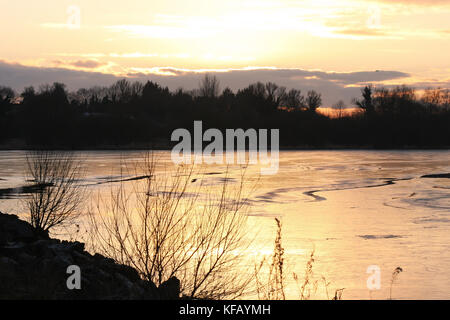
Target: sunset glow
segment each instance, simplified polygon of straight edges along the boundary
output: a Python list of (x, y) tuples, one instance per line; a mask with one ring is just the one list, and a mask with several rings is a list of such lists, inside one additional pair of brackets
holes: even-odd
[[(56, 1), (46, 0), (31, 3), (20, 0), (7, 3), (0, 23), (5, 31), (0, 49), (0, 59), (3, 63), (46, 68), (59, 68), (89, 72), (98, 72), (122, 77), (162, 75), (171, 76), (175, 74), (160, 69), (169, 68), (191, 71), (245, 69), (272, 67), (284, 69), (318, 70), (326, 72), (349, 72), (382, 70), (404, 72), (408, 77), (383, 79), (382, 83), (393, 85), (406, 83), (420, 87), (435, 86), (448, 87), (450, 83), (448, 54), (450, 47), (450, 5), (445, 1), (418, 0), (414, 1), (353, 0), (259, 1), (168, 1), (164, 2), (132, 0), (125, 3), (105, 1)], [(356, 81), (345, 85), (359, 87), (361, 83)], [(294, 87), (296, 79), (290, 79)]]
[[(450, 0), (38, 0), (0, 0), (0, 241), (0, 300), (144, 301), (142, 314), (153, 316), (154, 310), (168, 319), (231, 319), (243, 317), (285, 319), (303, 315), (309, 300), (387, 300), (392, 307), (399, 300), (413, 300), (405, 309), (423, 308), (419, 300), (450, 300)], [(334, 301), (323, 308), (314, 302), (312, 311), (342, 312), (343, 304)], [(139, 304), (123, 306), (115, 302), (106, 308), (117, 316), (113, 305), (130, 315)], [(390, 313), (374, 306), (381, 318)], [(13, 305), (15, 315), (21, 308), (25, 301)]]

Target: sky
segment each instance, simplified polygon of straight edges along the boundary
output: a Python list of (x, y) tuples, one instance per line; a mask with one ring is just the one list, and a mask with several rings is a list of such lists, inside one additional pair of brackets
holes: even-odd
[(0, 85), (10, 86), (19, 91), (24, 87), (57, 81), (66, 83), (71, 90), (96, 85), (108, 85), (124, 77), (134, 80), (154, 80), (173, 89), (179, 88), (194, 89), (205, 72), (217, 74), (223, 88), (227, 86), (235, 90), (257, 81), (271, 81), (304, 91), (314, 89), (323, 93), (325, 105), (331, 105), (341, 99), (348, 103), (352, 97), (358, 95), (360, 87), (369, 83), (377, 85), (394, 85), (407, 84), (418, 88), (435, 87), (450, 87), (450, 0), (258, 0), (192, 0), (188, 1), (176, 0), (155, 1), (151, 0), (69, 0), (0, 0), (0, 27), (2, 31), (0, 50)]

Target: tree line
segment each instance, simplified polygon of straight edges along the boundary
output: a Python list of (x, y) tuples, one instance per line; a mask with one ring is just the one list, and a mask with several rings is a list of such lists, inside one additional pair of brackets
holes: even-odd
[(414, 88), (403, 86), (391, 88), (367, 86), (362, 89), (360, 98), (355, 98), (352, 103), (357, 110), (351, 114), (344, 112), (346, 105), (341, 100), (334, 105), (335, 112), (333, 116), (317, 112), (322, 105), (322, 95), (314, 90), (304, 92), (297, 89), (288, 89), (271, 82), (265, 83), (257, 82), (235, 92), (228, 88), (221, 90), (219, 82), (215, 76), (205, 75), (197, 89), (188, 91), (181, 88), (173, 91), (154, 82), (133, 82), (123, 79), (108, 87), (95, 87), (69, 92), (64, 84), (43, 85), (37, 89), (28, 86), (19, 94), (7, 87), (0, 87), (0, 144), (13, 140), (22, 141), (26, 147), (47, 147), (71, 149), (104, 147), (161, 146), (169, 147), (171, 132), (178, 128), (192, 128), (194, 120), (202, 120), (204, 128), (216, 128), (224, 130), (228, 128), (280, 128), (280, 144), (285, 147), (367, 147), (371, 148), (428, 147), (448, 147), (450, 134), (450, 91), (445, 89), (427, 89), (421, 96)]

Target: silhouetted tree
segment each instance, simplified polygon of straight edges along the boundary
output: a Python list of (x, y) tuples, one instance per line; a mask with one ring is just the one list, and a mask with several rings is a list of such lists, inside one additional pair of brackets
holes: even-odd
[(422, 99), (422, 101), (427, 108), (430, 113), (438, 112), (442, 109), (448, 109), (450, 104), (450, 90), (446, 89), (436, 88), (429, 88), (425, 90)]
[(23, 97), (23, 102), (25, 102), (28, 98), (28, 100), (32, 99), (35, 95), (36, 93), (34, 87), (30, 86), (32, 87), (26, 87), (22, 93), (21, 94), (22, 99)]
[(290, 110), (302, 110), (305, 106), (306, 101), (305, 100), (304, 96), (301, 95), (301, 90), (291, 89), (285, 96), (285, 101), (286, 107)]
[(10, 114), (12, 109), (13, 99), (15, 98), (16, 94), (11, 88), (7, 87), (0, 86), (0, 140), (4, 139), (4, 138), (11, 133), (7, 132), (11, 130), (9, 130), (8, 120), (6, 119), (8, 114)]
[(202, 79), (200, 83), (199, 90), (200, 96), (210, 98), (214, 98), (218, 96), (219, 94), (219, 82), (216, 76), (212, 76), (208, 74), (205, 74), (204, 78)]
[(277, 91), (279, 88), (277, 84), (270, 82), (269, 82), (265, 84), (265, 87), (267, 95), (267, 99), (271, 101), (276, 102), (277, 96)]
[(55, 148), (79, 148), (116, 145), (121, 147), (130, 144), (147, 146), (157, 142), (165, 146), (173, 130), (177, 128), (191, 128), (194, 120), (203, 120), (205, 130), (209, 128), (280, 128), (281, 134), (280, 144), (292, 146), (321, 146), (337, 144), (341, 145), (386, 147), (405, 146), (449, 146), (450, 126), (450, 91), (438, 88), (426, 90), (422, 97), (418, 97), (414, 88), (403, 86), (388, 88), (367, 86), (361, 90), (362, 98), (352, 101), (367, 116), (361, 117), (358, 112), (350, 116), (343, 116), (344, 105), (342, 101), (335, 105), (338, 117), (325, 116), (316, 113), (322, 102), (321, 95), (315, 91), (309, 91), (305, 97), (299, 89), (288, 90), (274, 83), (257, 82), (235, 92), (227, 87), (219, 96), (219, 82), (214, 76), (206, 75), (196, 92), (181, 90), (174, 91), (150, 81), (144, 84), (123, 79), (108, 87), (96, 87), (80, 89), (74, 92), (68, 92), (64, 84), (42, 85), (38, 91), (32, 87), (26, 88), (19, 98), (10, 98), (14, 95), (9, 88), (2, 87), (0, 98), (0, 140), (11, 139), (21, 139), (31, 147), (40, 146)]
[(14, 98), (15, 98), (16, 94), (11, 88), (7, 87), (0, 86), (0, 115), (4, 116), (9, 111)]
[(416, 111), (417, 107), (415, 90), (411, 88), (404, 86), (400, 86), (394, 88), (390, 90), (384, 87), (376, 89), (373, 98), (373, 105), (376, 112), (380, 115), (398, 115), (403, 114), (405, 115)]
[(333, 105), (333, 109), (334, 109), (336, 113), (336, 117), (338, 118), (342, 118), (344, 115), (344, 110), (346, 107), (345, 102), (341, 100), (340, 100), (335, 104)]
[(235, 100), (235, 95), (231, 89), (227, 87), (227, 88), (224, 89), (221, 96), (221, 100), (226, 110), (229, 111), (232, 109), (234, 98)]
[(320, 94), (313, 90), (309, 91), (308, 91), (306, 99), (306, 104), (310, 112), (314, 112), (315, 113), (316, 111), (322, 104), (321, 94)]
[(29, 197), (23, 200), (24, 205), (29, 211), (31, 224), (37, 231), (46, 233), (52, 228), (72, 223), (79, 214), (78, 210), (80, 207), (84, 198), (85, 187), (79, 183), (79, 179), (83, 179), (82, 163), (74, 154), (51, 151), (37, 151), (27, 154), (27, 173), (28, 180), (38, 187), (38, 191), (29, 195)]
[(110, 98), (113, 102), (126, 103), (131, 99), (132, 93), (131, 86), (128, 80), (124, 79), (118, 81), (109, 88), (109, 94), (108, 94)]
[(67, 105), (68, 103), (68, 93), (67, 93), (65, 84), (61, 83), (55, 82), (45, 94), (48, 94), (53, 103), (58, 106)]
[(367, 114), (373, 114), (374, 110), (373, 102), (372, 101), (372, 97), (373, 87), (370, 85), (364, 87), (361, 91), (362, 95), (362, 100), (354, 100), (354, 104), (358, 107), (362, 109)]
[(0, 103), (11, 103), (13, 98), (17, 95), (16, 94), (13, 89), (12, 89), (8, 87), (0, 86)]

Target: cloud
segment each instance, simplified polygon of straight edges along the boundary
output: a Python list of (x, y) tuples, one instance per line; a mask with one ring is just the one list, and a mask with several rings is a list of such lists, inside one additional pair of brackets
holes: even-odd
[(109, 54), (110, 57), (117, 58), (144, 58), (157, 57), (160, 55), (156, 53), (145, 53), (135, 52), (133, 53), (113, 53)]
[(77, 67), (75, 68), (86, 69), (96, 69), (106, 65), (108, 64), (106, 63), (95, 60), (82, 60), (70, 61), (54, 60), (53, 62), (56, 66), (64, 68)]
[[(324, 106), (330, 106), (341, 99), (349, 105), (352, 99), (360, 95), (360, 87), (368, 83), (375, 83), (387, 80), (399, 79), (409, 77), (409, 74), (396, 71), (378, 71), (356, 72), (341, 73), (335, 72), (313, 71), (297, 69), (260, 68), (254, 69), (248, 68), (246, 69), (224, 70), (215, 70), (209, 73), (214, 73), (219, 80), (222, 88), (229, 87), (235, 91), (257, 81), (266, 82), (274, 82), (281, 86), (300, 89), (305, 92), (312, 89), (323, 93)], [(198, 87), (199, 82), (206, 70), (182, 70), (174, 68), (162, 68), (158, 70), (173, 75), (169, 76), (157, 75), (147, 75), (152, 79), (164, 85), (174, 89), (180, 87), (190, 90)], [(139, 79), (146, 77), (141, 73), (135, 77)]]
[(107, 53), (109, 54), (103, 53), (58, 53), (54, 56), (64, 57), (68, 57), (75, 58), (73, 57), (84, 58), (103, 58), (107, 57), (112, 58), (131, 59), (152, 58), (177, 58), (182, 59), (191, 58), (190, 54), (186, 53), (159, 53), (153, 52), (155, 53), (132, 52), (116, 53)]
[(81, 25), (72, 23), (43, 23), (39, 25), (42, 26), (40, 27), (47, 29), (61, 29), (76, 30), (81, 29)]
[(413, 5), (426, 6), (446, 6), (450, 5), (449, 1), (447, 0), (372, 0), (370, 1), (375, 2), (391, 4)]
[(376, 37), (383, 36), (381, 37), (390, 36), (388, 35), (390, 34), (385, 31), (379, 29), (371, 28), (354, 28), (356, 29), (349, 28), (346, 28), (342, 29), (338, 29), (334, 31), (334, 33), (346, 35), (367, 37), (367, 36), (372, 37)]
[(157, 38), (168, 39), (191, 38), (201, 38), (215, 34), (211, 29), (202, 28), (186, 26), (180, 26), (182, 27), (175, 26), (153, 25), (115, 25), (113, 26), (106, 26), (105, 28), (111, 31), (116, 32), (125, 32), (129, 36), (139, 38)]
[(105, 63), (93, 60), (80, 60), (73, 62), (70, 64), (76, 67), (92, 69), (97, 68), (101, 66), (105, 65)]
[(71, 27), (66, 23), (44, 23), (40, 25), (41, 27), (49, 29), (68, 29)]
[[(219, 80), (222, 89), (229, 87), (235, 91), (258, 81), (265, 82), (274, 82), (281, 86), (300, 89), (304, 92), (313, 89), (322, 93), (325, 107), (330, 106), (342, 99), (349, 106), (351, 99), (360, 95), (360, 87), (368, 83), (381, 83), (385, 81), (395, 81), (399, 83), (410, 78), (409, 74), (397, 71), (371, 71), (349, 72), (330, 72), (310, 70), (294, 69), (262, 68), (228, 69), (210, 70), (194, 70), (165, 67), (163, 68), (130, 68), (127, 77), (132, 81), (154, 81), (173, 90), (181, 87), (187, 90), (196, 89), (205, 72), (215, 74)], [(97, 85), (110, 85), (121, 78), (118, 76), (96, 72), (70, 70), (62, 68), (52, 68), (32, 67), (0, 61), (0, 85), (10, 86), (18, 91), (29, 85), (38, 86), (45, 83), (62, 82), (66, 84), (70, 90)], [(80, 63), (86, 65), (86, 61)]]
[(18, 91), (22, 90), (25, 86), (38, 86), (42, 84), (57, 82), (62, 82), (67, 84), (69, 89), (75, 89), (83, 87), (88, 87), (96, 85), (109, 85), (117, 81), (117, 77), (112, 75), (95, 72), (89, 72), (72, 70), (61, 68), (30, 67), (15, 63), (10, 63), (0, 60), (0, 84), (12, 87)]

